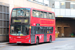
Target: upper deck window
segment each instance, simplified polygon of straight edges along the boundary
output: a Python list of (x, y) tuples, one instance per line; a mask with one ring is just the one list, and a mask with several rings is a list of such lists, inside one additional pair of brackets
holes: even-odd
[(14, 8), (12, 11), (12, 17), (29, 17), (30, 15), (30, 9), (28, 8)]
[(52, 19), (52, 13), (49, 13), (49, 17), (47, 18)]
[(48, 18), (51, 19), (55, 19), (54, 14), (53, 13), (49, 13)]
[(41, 10), (39, 16), (41, 18), (43, 18), (43, 12)]
[(39, 14), (40, 12), (36, 10), (33, 10), (33, 17), (39, 17)]
[(53, 12), (52, 15), (52, 19), (55, 19), (54, 14)]
[(51, 19), (55, 19), (54, 14), (55, 13), (51, 13), (43, 11), (34, 10), (32, 11), (32, 15), (33, 17), (44, 18)]
[(47, 12), (42, 13), (44, 14), (44, 18), (47, 18)]

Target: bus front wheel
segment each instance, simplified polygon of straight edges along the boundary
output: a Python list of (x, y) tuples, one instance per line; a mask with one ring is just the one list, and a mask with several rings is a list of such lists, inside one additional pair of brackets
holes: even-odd
[(19, 43), (17, 43), (17, 45), (22, 45)]

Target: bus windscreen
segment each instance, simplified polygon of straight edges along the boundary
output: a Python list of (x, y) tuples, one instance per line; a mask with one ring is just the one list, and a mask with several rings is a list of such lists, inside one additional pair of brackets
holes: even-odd
[(29, 26), (27, 25), (11, 25), (10, 32), (11, 36), (12, 35), (22, 36), (29, 35)]

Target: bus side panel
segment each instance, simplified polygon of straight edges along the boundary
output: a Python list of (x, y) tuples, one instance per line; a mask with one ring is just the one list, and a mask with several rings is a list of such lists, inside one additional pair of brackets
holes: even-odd
[(36, 42), (37, 37), (39, 37), (39, 43), (44, 42), (44, 34), (36, 34), (35, 37), (35, 44)]
[(47, 34), (47, 42), (49, 42), (50, 36), (50, 35), (53, 36), (51, 34)]
[(53, 33), (52, 34), (47, 34), (47, 43), (49, 41), (50, 35), (52, 36), (52, 41), (55, 41), (55, 25), (53, 28)]
[(56, 40), (55, 39), (54, 33), (52, 34), (47, 34), (47, 42), (49, 42), (50, 38), (51, 35), (52, 37), (52, 41)]

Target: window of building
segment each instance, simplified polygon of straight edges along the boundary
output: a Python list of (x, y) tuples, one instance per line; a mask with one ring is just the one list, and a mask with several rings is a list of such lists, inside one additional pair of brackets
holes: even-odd
[(49, 6), (49, 0), (44, 0), (44, 2), (45, 6)]
[(70, 9), (70, 2), (65, 2), (66, 8), (66, 9)]
[(50, 1), (50, 7), (55, 8), (55, 2)]
[(60, 2), (57, 2), (56, 0), (55, 4), (55, 8), (60, 8)]
[(60, 8), (63, 8), (64, 10), (65, 6), (65, 2), (60, 2)]
[(43, 3), (43, 0), (35, 0), (35, 1)]
[(49, 7), (54, 8), (55, 8), (55, 1), (49, 1)]
[(2, 12), (2, 6), (0, 4), (0, 12)]
[(71, 9), (75, 9), (75, 2), (71, 2), (70, 7)]

